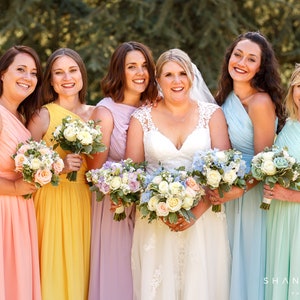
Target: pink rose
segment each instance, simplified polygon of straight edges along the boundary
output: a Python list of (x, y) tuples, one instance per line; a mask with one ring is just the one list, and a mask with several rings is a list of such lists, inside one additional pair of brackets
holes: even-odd
[(20, 153), (22, 154), (17, 154), (14, 159), (15, 163), (16, 171), (22, 171), (23, 169), (23, 165), (26, 160), (27, 160), (24, 154)]
[(57, 161), (53, 163), (52, 167), (54, 171), (55, 174), (59, 174), (63, 169), (64, 167), (64, 163), (62, 159), (58, 159)]
[(195, 180), (193, 177), (188, 177), (186, 180), (186, 185), (195, 191), (199, 191), (200, 190), (200, 186), (199, 185)]
[(52, 172), (48, 169), (42, 169), (44, 170), (38, 169), (36, 173), (34, 179), (34, 181), (42, 186), (50, 182), (51, 182), (52, 176)]
[(169, 210), (167, 204), (164, 202), (159, 202), (156, 207), (156, 212), (157, 216), (167, 216), (169, 214)]
[(31, 146), (28, 144), (23, 144), (18, 150), (17, 152), (21, 154), (24, 154), (27, 150), (31, 149)]
[(43, 156), (49, 154), (51, 154), (51, 149), (47, 148), (49, 147), (45, 147), (40, 149), (39, 150), (40, 154)]

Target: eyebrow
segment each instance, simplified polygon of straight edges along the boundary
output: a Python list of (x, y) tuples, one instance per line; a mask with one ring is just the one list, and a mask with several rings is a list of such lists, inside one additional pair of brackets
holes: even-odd
[[(18, 65), (17, 66), (17, 67), (21, 67), (20, 66), (25, 68), (29, 68), (27, 67), (29, 66), (20, 64)], [(35, 68), (34, 66), (33, 70), (37, 70), (36, 66)]]
[[(248, 54), (251, 56), (258, 57), (258, 55), (250, 53)], [(242, 50), (237, 48), (236, 50), (243, 53), (245, 52), (243, 51)]]

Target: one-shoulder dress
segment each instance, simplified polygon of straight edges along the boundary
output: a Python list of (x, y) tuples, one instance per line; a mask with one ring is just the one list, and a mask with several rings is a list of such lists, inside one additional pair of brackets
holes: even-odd
[[(58, 186), (53, 186), (49, 183), (38, 190), (34, 197), (37, 218), (40, 262), (41, 274), (41, 282), (42, 296), (43, 300), (52, 300), (56, 299), (69, 300), (83, 300), (88, 298), (89, 269), (90, 263), (90, 242), (91, 220), (91, 193), (88, 185), (85, 179), (85, 174), (87, 170), (87, 163), (84, 155), (82, 155), (83, 161), (82, 165), (78, 173), (76, 182), (66, 179), (66, 174), (60, 174), (60, 182)], [(79, 116), (54, 103), (51, 103), (44, 106), (48, 109), (50, 117), (50, 124), (43, 138), (49, 146), (55, 144), (53, 140), (52, 134), (57, 126), (61, 124), (63, 118), (69, 115), (79, 120)], [(58, 147), (56, 150), (63, 159), (66, 156), (67, 152)]]

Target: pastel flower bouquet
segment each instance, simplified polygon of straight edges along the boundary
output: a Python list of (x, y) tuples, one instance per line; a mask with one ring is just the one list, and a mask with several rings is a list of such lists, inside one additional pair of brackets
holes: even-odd
[[(246, 162), (242, 158), (242, 153), (234, 149), (225, 150), (209, 149), (210, 150), (197, 152), (194, 157), (192, 166), (194, 175), (199, 184), (206, 186), (211, 189), (217, 189), (220, 197), (224, 197), (224, 192), (228, 192), (232, 186), (237, 186), (243, 189), (246, 189)], [(221, 204), (211, 206), (214, 212), (221, 212)]]
[(151, 175), (146, 175), (145, 190), (141, 198), (138, 208), (141, 212), (142, 218), (148, 217), (149, 223), (158, 218), (163, 217), (165, 221), (174, 224), (177, 222), (179, 217), (184, 217), (186, 221), (190, 222), (191, 218), (195, 218), (191, 210), (194, 207), (198, 204), (205, 192), (203, 188), (195, 181), (190, 172), (185, 171), (184, 167), (176, 168), (178, 169), (167, 170), (162, 166)]
[(106, 194), (109, 194), (112, 201), (115, 205), (119, 205), (114, 214), (114, 220), (119, 221), (126, 218), (125, 207), (128, 207), (139, 201), (145, 179), (145, 162), (141, 163), (134, 163), (130, 158), (118, 162), (108, 161), (103, 164), (102, 168), (88, 171), (86, 174), (87, 181), (91, 184), (90, 190), (96, 192), (97, 201), (101, 201)]
[[(292, 188), (300, 191), (300, 165), (295, 158), (289, 155), (287, 147), (280, 148), (275, 145), (271, 147), (267, 147), (261, 152), (254, 156), (252, 160), (251, 167), (252, 177), (259, 181), (261, 181), (265, 184), (273, 188), (276, 183), (286, 188)], [(269, 210), (272, 199), (267, 198), (263, 198), (260, 208), (267, 210)]]
[[(57, 186), (59, 183), (59, 175), (63, 168), (64, 168), (64, 164), (58, 153), (51, 148), (46, 145), (45, 141), (41, 140), (40, 143), (31, 139), (23, 143), (21, 143), (17, 146), (16, 153), (12, 157), (15, 163), (15, 171), (22, 173), (23, 179), (28, 182), (34, 183), (37, 188), (39, 188), (46, 184), (50, 183), (54, 186)], [(25, 199), (29, 199), (33, 194), (22, 195)]]
[[(102, 142), (102, 133), (99, 125), (95, 121), (91, 120), (85, 122), (78, 119), (73, 119), (70, 115), (62, 119), (62, 124), (56, 127), (55, 131), (52, 133), (54, 141), (57, 141), (53, 148), (55, 149), (59, 146), (64, 150), (68, 150), (74, 153), (78, 154), (82, 153), (89, 156), (98, 152), (102, 152), (106, 150), (105, 146)], [(77, 181), (77, 171), (73, 171), (67, 174), (67, 179), (71, 181)]]

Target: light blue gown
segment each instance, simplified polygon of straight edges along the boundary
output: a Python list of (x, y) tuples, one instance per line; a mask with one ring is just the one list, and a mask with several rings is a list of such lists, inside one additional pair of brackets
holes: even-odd
[[(259, 300), (264, 298), (265, 255), (266, 243), (266, 225), (265, 227), (266, 211), (260, 209), (263, 193), (263, 188), (262, 184), (258, 184), (242, 196), (225, 204), (228, 225), (230, 244), (232, 255), (231, 282), (230, 291), (230, 300)], [(222, 107), (227, 121), (229, 134), (232, 147), (242, 152), (243, 158), (246, 161), (249, 172), (252, 158), (254, 154), (253, 126), (250, 118), (237, 96), (231, 91)]]
[[(267, 216), (267, 262), (265, 282), (266, 295), (265, 300), (285, 300), (300, 299), (300, 204), (295, 202), (290, 202), (275, 200), (273, 198)], [(289, 154), (300, 161), (300, 123), (297, 121), (288, 120), (284, 127), (277, 137), (275, 144), (280, 147), (287, 146)]]

